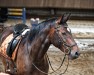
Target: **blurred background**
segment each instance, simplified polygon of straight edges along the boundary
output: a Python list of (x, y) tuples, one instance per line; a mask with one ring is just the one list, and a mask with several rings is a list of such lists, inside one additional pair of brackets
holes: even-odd
[[(17, 25), (15, 24), (19, 23), (23, 23), (29, 26), (31, 26), (32, 22), (31, 24), (32, 19), (38, 19), (38, 23), (49, 18), (53, 17), (57, 17), (63, 15), (65, 13), (71, 13), (71, 15), (67, 23), (68, 23), (69, 26), (76, 41), (81, 51), (81, 56), (77, 59), (73, 61), (70, 61), (70, 64), (68, 69), (65, 75), (94, 75), (94, 0), (0, 0), (0, 32), (1, 34), (5, 26)], [(48, 54), (52, 63), (52, 65), (55, 69), (62, 63), (60, 63), (62, 59), (62, 53), (56, 48), (52, 45), (51, 45), (49, 49)], [(66, 59), (64, 66), (57, 72), (59, 73), (63, 71), (66, 67), (67, 60)], [(4, 70), (3, 69), (3, 65), (1, 62), (0, 71)], [(55, 75), (54, 73), (53, 75)]]

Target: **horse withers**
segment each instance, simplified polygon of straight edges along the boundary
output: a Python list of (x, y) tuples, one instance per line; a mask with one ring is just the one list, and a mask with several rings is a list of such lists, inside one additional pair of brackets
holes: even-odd
[[(16, 50), (17, 51), (16, 54), (15, 58), (16, 58), (14, 62), (15, 62), (16, 67), (17, 71), (16, 73), (11, 73), (14, 75), (43, 75), (47, 75), (48, 73), (49, 68), (49, 64), (48, 64), (46, 56), (45, 56), (48, 49), (51, 44), (52, 44), (56, 47), (58, 48), (67, 55), (68, 55), (70, 59), (75, 59), (79, 57), (79, 49), (71, 33), (68, 29), (68, 27), (67, 23), (66, 23), (69, 17), (69, 14), (65, 15), (61, 16), (63, 17), (56, 18), (52, 18), (47, 20), (40, 23), (36, 27), (32, 29), (32, 27), (30, 30), (26, 35), (22, 37), (20, 42)], [(5, 39), (7, 39), (9, 35), (13, 34), (13, 27), (9, 28), (4, 31), (1, 38), (1, 47), (2, 45), (3, 44)], [(2, 60), (5, 60), (5, 64), (4, 62), (5, 65), (6, 61), (6, 59), (4, 59)], [(11, 61), (9, 60), (7, 59), (8, 61)], [(4, 49), (6, 49), (5, 47)]]

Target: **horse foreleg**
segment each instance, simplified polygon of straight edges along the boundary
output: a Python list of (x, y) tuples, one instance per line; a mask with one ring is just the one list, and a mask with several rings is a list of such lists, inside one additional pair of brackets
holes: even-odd
[(0, 63), (2, 63), (0, 66), (2, 68), (2, 72), (5, 72), (6, 70), (6, 66), (7, 66), (5, 58), (1, 55), (0, 56)]
[(3, 70), (2, 72), (8, 73), (14, 75), (16, 71), (15, 72), (14, 67), (15, 69), (13, 61), (10, 60), (5, 58), (4, 56), (0, 55), (1, 63), (2, 61), (3, 67), (2, 66)]

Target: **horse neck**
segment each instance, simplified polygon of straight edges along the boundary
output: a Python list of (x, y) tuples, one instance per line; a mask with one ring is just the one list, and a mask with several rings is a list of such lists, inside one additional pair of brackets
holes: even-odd
[[(45, 54), (47, 51), (50, 45), (50, 41), (49, 41), (49, 33), (51, 28), (55, 25), (53, 25), (51, 26), (49, 25), (49, 26), (47, 26), (46, 28), (42, 29), (42, 31), (38, 33), (32, 42), (32, 43), (30, 43), (31, 47), (29, 48), (30, 50), (29, 51), (31, 58), (33, 58), (34, 60), (37, 60), (37, 61), (39, 60), (42, 59)], [(30, 41), (29, 42), (30, 42)]]
[(51, 44), (49, 39), (49, 35), (48, 35), (45, 40), (42, 44), (38, 54), (38, 59), (42, 59), (47, 51), (50, 45)]

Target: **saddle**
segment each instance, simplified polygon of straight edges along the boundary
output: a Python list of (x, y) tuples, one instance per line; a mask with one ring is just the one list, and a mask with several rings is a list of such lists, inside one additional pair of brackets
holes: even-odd
[(20, 43), (24, 37), (27, 37), (25, 36), (29, 33), (27, 32), (31, 30), (28, 28), (29, 27), (24, 24), (18, 24), (14, 26), (13, 30), (13, 34), (11, 34), (7, 37), (6, 38), (1, 45), (0, 50), (0, 55), (6, 59), (3, 61), (7, 63), (5, 63), (6, 67), (7, 68), (5, 68), (7, 73), (12, 73), (13, 71), (13, 74), (17, 71), (16, 68), (15, 60), (17, 55), (17, 48), (18, 48)]
[[(22, 37), (26, 34), (28, 30), (27, 31), (28, 27), (28, 26), (24, 24), (23, 25), (21, 24), (22, 25), (18, 24), (14, 26), (13, 34), (13, 38), (9, 43), (7, 47), (7, 48), (6, 52), (9, 57), (12, 57), (12, 55), (16, 47), (19, 42), (19, 41), (21, 38)], [(25, 32), (24, 33), (24, 31), (25, 31)]]

